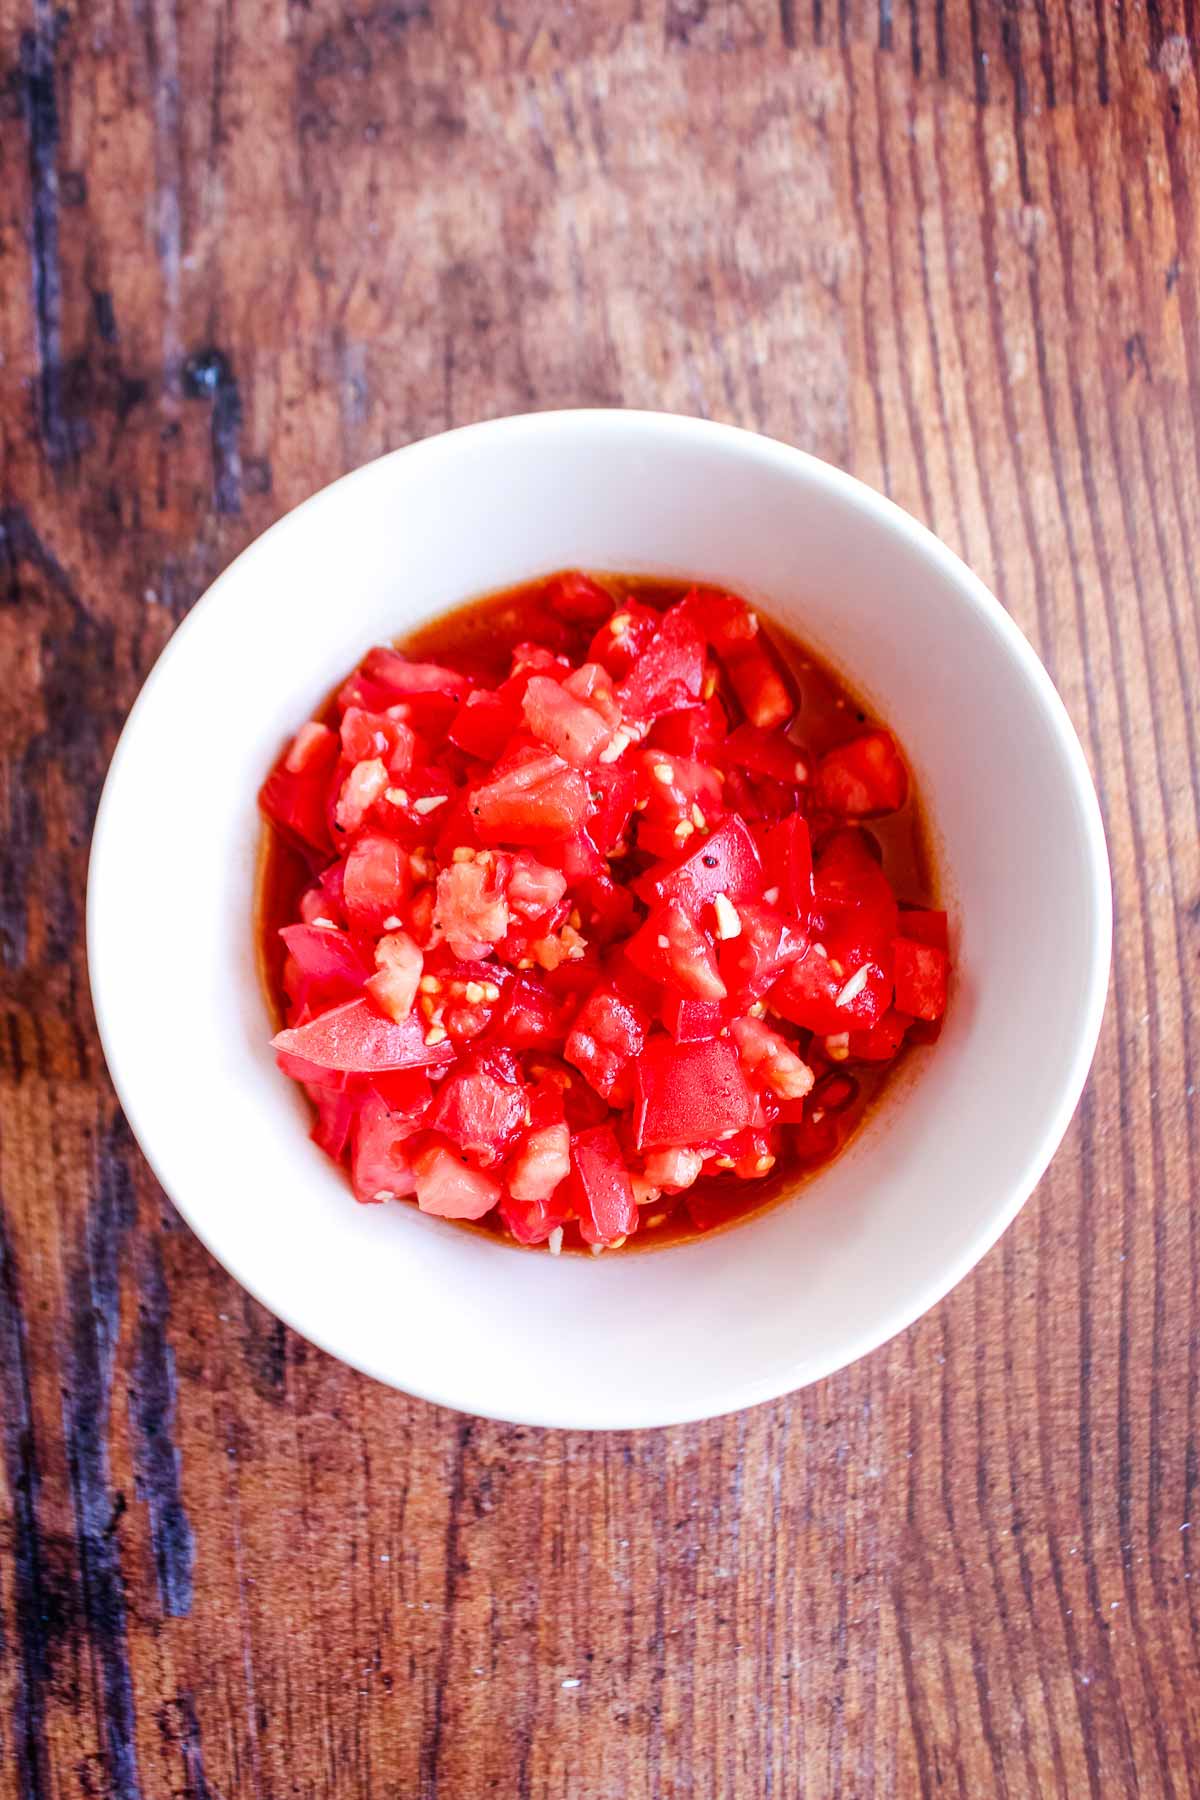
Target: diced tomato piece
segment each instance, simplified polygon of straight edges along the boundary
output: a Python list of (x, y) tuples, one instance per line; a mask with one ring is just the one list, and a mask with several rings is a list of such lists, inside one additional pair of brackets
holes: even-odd
[(659, 631), (641, 653), (617, 691), (624, 717), (645, 723), (699, 699), (704, 678), (705, 656), (704, 640), (692, 618), (682, 608), (674, 608), (663, 617)]
[(363, 1098), (355, 1123), (353, 1135), (352, 1178), (357, 1198), (363, 1203), (380, 1202), (413, 1194), (417, 1188), (407, 1149), (415, 1128), (411, 1122), (394, 1116), (383, 1099), (378, 1094), (370, 1093)]
[(677, 1043), (705, 1042), (715, 1038), (726, 1023), (726, 1011), (720, 1002), (685, 997), (673, 987), (663, 989), (661, 1012), (663, 1024)]
[(636, 902), (625, 887), (616, 885), (606, 874), (586, 878), (577, 884), (575, 894), (584, 932), (590, 941), (605, 945), (629, 933), (636, 924), (639, 916)]
[(312, 721), (303, 728), (262, 786), (258, 803), (269, 819), (291, 839), (304, 847), (327, 853), (331, 842), (327, 807), (328, 789), (339, 754), (339, 739), (329, 727)]
[(343, 1160), (349, 1146), (354, 1125), (360, 1109), (358, 1096), (344, 1090), (340, 1091), (312, 1084), (307, 1090), (310, 1099), (317, 1112), (317, 1119), (310, 1134), (313, 1142), (337, 1163)]
[(805, 784), (809, 774), (807, 761), (795, 747), (777, 730), (768, 731), (744, 722), (730, 735), (724, 747), (724, 757), (729, 764), (755, 774), (769, 777), (788, 788), (794, 789)]
[(813, 866), (811, 842), (808, 824), (800, 814), (794, 813), (764, 832), (761, 841), (762, 857), (768, 891), (773, 887), (779, 889), (774, 904), (795, 914), (799, 923), (805, 924), (811, 915), (813, 896)]
[(583, 769), (596, 762), (612, 738), (612, 727), (589, 705), (575, 698), (559, 683), (546, 676), (534, 676), (528, 683), (522, 704), (524, 716), (530, 730), (536, 738), (572, 766)]
[(768, 731), (787, 722), (797, 709), (793, 689), (762, 637), (757, 616), (739, 596), (708, 589), (694, 589), (681, 604), (696, 620), (703, 634), (717, 655), (751, 725)]
[(834, 1035), (867, 1028), (879, 1019), (892, 1001), (893, 984), (889, 957), (883, 962), (868, 959), (851, 968), (813, 947), (804, 957), (792, 963), (769, 993), (768, 1004), (781, 1016), (819, 1035)]
[(597, 712), (606, 723), (615, 728), (621, 723), (622, 714), (612, 678), (607, 669), (601, 663), (585, 663), (564, 677), (562, 684), (564, 690), (578, 700), (586, 703)]
[(498, 767), (492, 779), (474, 788), (469, 801), (481, 837), (487, 842), (537, 845), (564, 838), (584, 825), (590, 805), (585, 777), (550, 751), (530, 749)]
[(415, 1014), (398, 1024), (379, 1015), (365, 999), (357, 999), (330, 1009), (301, 1026), (282, 1031), (272, 1041), (272, 1047), (324, 1068), (354, 1073), (447, 1064), (454, 1060), (455, 1050), (448, 1040), (431, 1045), (426, 1044), (423, 1025)]
[(635, 1064), (634, 1136), (638, 1148), (695, 1144), (752, 1126), (758, 1115), (758, 1106), (743, 1073), (736, 1050), (730, 1040), (721, 1038), (704, 1043), (677, 1044), (664, 1034), (654, 1034)]
[(479, 1166), (489, 1166), (502, 1158), (525, 1120), (526, 1094), (512, 1052), (495, 1049), (484, 1049), (471, 1052), (441, 1083), (429, 1117), (428, 1125), (461, 1149)]
[(504, 1005), (494, 1021), (492, 1034), (496, 1041), (516, 1049), (556, 1050), (562, 1047), (566, 1033), (563, 1007), (540, 980), (527, 973), (520, 973), (513, 979), (505, 997)]
[(412, 879), (408, 855), (393, 839), (377, 834), (366, 834), (357, 839), (346, 858), (343, 879), (344, 905), (351, 924), (365, 931), (380, 932), (388, 919), (401, 914), (411, 891)]
[(904, 805), (908, 790), (908, 771), (891, 734), (876, 730), (830, 749), (819, 761), (814, 776), (814, 793), (818, 803), (830, 811), (848, 817), (866, 817), (895, 811)]
[[(532, 1125), (521, 1134), (506, 1170), (508, 1190), (513, 1199), (523, 1202), (547, 1202), (568, 1176), (570, 1165), (570, 1134), (563, 1107), (561, 1090), (549, 1083), (541, 1083), (546, 1098), (532, 1108)], [(552, 1094), (554, 1100), (549, 1108), (546, 1103)], [(556, 1117), (546, 1116), (551, 1109)]]
[(440, 869), (437, 880), (437, 921), (455, 955), (466, 961), (482, 957), (506, 935), (509, 925), (508, 904), (502, 887), (500, 871), (492, 854), (487, 852), (487, 860), (455, 861)]
[(682, 708), (658, 717), (646, 741), (648, 746), (703, 763), (711, 763), (718, 760), (728, 732), (728, 722), (724, 709), (715, 697), (700, 704)]
[(412, 1164), (418, 1206), (423, 1212), (446, 1218), (475, 1220), (484, 1216), (501, 1198), (502, 1190), (498, 1182), (466, 1162), (446, 1144), (434, 1142), (426, 1145), (415, 1157)]
[(289, 983), (289, 995), (296, 1004), (308, 1004), (320, 1009), (337, 1001), (350, 998), (361, 991), (369, 971), (357, 946), (347, 933), (332, 927), (296, 924), (281, 928), (280, 935), (300, 978), (301, 988), (296, 993)]
[(949, 963), (946, 952), (937, 946), (898, 936), (893, 943), (895, 980), (895, 1005), (898, 1010), (923, 1021), (934, 1022), (942, 1017), (946, 1005)]
[(465, 697), (471, 686), (469, 679), (456, 671), (431, 663), (412, 661), (390, 648), (378, 647), (369, 652), (362, 665), (363, 673), (368, 680), (388, 689), (400, 700), (413, 695), (442, 694), (461, 700)]
[(760, 1020), (752, 1017), (743, 1017), (733, 1020), (730, 1031), (743, 1066), (749, 1074), (779, 1099), (791, 1101), (800, 1100), (811, 1091), (814, 1081), (812, 1070), (781, 1035)]
[(844, 962), (855, 947), (886, 945), (898, 930), (898, 909), (889, 883), (880, 863), (874, 840), (862, 829), (846, 828), (834, 832), (823, 841), (815, 864), (812, 933), (824, 940), (832, 953)]
[(633, 1059), (641, 1055), (649, 1022), (636, 1003), (612, 986), (603, 986), (596, 989), (582, 1007), (567, 1038), (564, 1053), (566, 1060), (583, 1073), (591, 1085), (602, 1098), (609, 1099), (620, 1076)]
[(693, 1185), (702, 1171), (704, 1158), (699, 1150), (680, 1147), (668, 1147), (649, 1152), (645, 1157), (644, 1174), (646, 1181), (661, 1192), (678, 1193)]
[(948, 951), (948, 923), (946, 911), (908, 908), (901, 911), (899, 916), (900, 936), (932, 946), (944, 952)]
[(600, 663), (617, 680), (626, 675), (644, 653), (660, 629), (663, 615), (637, 601), (628, 598), (597, 631), (587, 653), (587, 661)]
[(851, 1059), (865, 1061), (889, 1061), (899, 1050), (911, 1022), (910, 1016), (890, 1007), (875, 1024), (864, 1030), (852, 1030), (849, 1035), (848, 1054)]
[(669, 900), (656, 907), (626, 946), (626, 955), (635, 966), (653, 979), (670, 984), (681, 996), (717, 1002), (725, 998), (727, 990), (718, 970), (714, 946), (685, 907), (678, 900)]
[(588, 834), (601, 855), (607, 855), (617, 845), (629, 822), (637, 796), (638, 778), (632, 769), (602, 766), (590, 771), (588, 776), (589, 812), (587, 823)]
[(505, 890), (509, 910), (524, 919), (533, 919), (544, 915), (557, 906), (566, 892), (567, 883), (562, 871), (541, 862), (528, 851), (518, 851), (512, 858), (505, 877)]
[(578, 572), (568, 572), (553, 578), (547, 583), (545, 594), (547, 602), (559, 616), (573, 622), (595, 624), (609, 616), (613, 606), (612, 596), (594, 580)]
[[(504, 1192), (499, 1202), (498, 1209), (501, 1219), (514, 1239), (522, 1245), (544, 1244), (554, 1231), (565, 1224), (569, 1207), (569, 1183), (562, 1182), (554, 1193), (544, 1199), (523, 1200)], [(561, 1129), (569, 1144), (569, 1129), (564, 1125)]]
[(405, 931), (390, 931), (378, 940), (375, 951), (376, 973), (366, 983), (366, 990), (377, 1007), (387, 1016), (398, 1023), (407, 1017), (412, 1010), (423, 968), (423, 955), (415, 941)]
[(697, 916), (706, 904), (722, 893), (734, 904), (761, 899), (764, 884), (762, 866), (754, 840), (743, 820), (733, 814), (688, 852), (668, 866), (653, 868), (635, 884), (635, 892), (650, 905), (656, 899), (678, 898)]
[(638, 797), (637, 848), (659, 857), (670, 857), (716, 822), (724, 811), (719, 773), (699, 763), (658, 751), (644, 751), (636, 759)]
[(614, 1132), (608, 1126), (598, 1126), (578, 1134), (572, 1146), (572, 1193), (582, 1235), (586, 1243), (606, 1245), (631, 1234), (638, 1226), (638, 1213), (629, 1176)]
[(810, 938), (802, 926), (790, 924), (774, 907), (744, 902), (737, 910), (741, 928), (738, 935), (720, 944), (719, 969), (729, 991), (746, 1005), (764, 995), (786, 968), (807, 950)]
[(458, 710), (448, 733), (449, 741), (468, 754), (491, 764), (498, 760), (520, 722), (521, 714), (519, 703), (508, 701), (495, 693), (479, 689), (470, 693)]
[(416, 1122), (422, 1119), (432, 1098), (433, 1089), (427, 1067), (375, 1072), (371, 1077), (353, 1077), (349, 1079), (366, 1086), (384, 1101), (392, 1115)]
[(384, 762), (389, 777), (394, 778), (411, 769), (415, 745), (415, 734), (408, 725), (383, 713), (373, 713), (357, 707), (348, 707), (342, 716), (340, 733), (343, 755), (350, 764), (378, 759)]

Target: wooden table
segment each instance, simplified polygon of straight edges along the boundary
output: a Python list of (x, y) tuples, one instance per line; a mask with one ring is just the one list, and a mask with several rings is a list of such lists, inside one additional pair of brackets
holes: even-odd
[[(557, 1798), (1182, 1795), (1200, 1792), (1197, 1220), (1198, 610), (1200, 299), (1196, 14), (1190, 0), (574, 0), (269, 0), (0, 4), (0, 1108), (0, 1412), (0, 1796)], [(1089, 751), (1110, 833), (1119, 920), (1112, 999), (1090, 1088), (1052, 1173), (983, 1267), (916, 1328), (843, 1374), (782, 1402), (696, 1428), (596, 1437), (541, 1433), (454, 1416), (379, 1388), (306, 1346), (245, 1297), (184, 1228), (143, 1165), (112, 1098), (89, 1011), (81, 925), (88, 832), (110, 749), (139, 684), (193, 600), (245, 542), (314, 488), (393, 445), (483, 415), (577, 403), (648, 405), (738, 420), (843, 464), (924, 518), (992, 584), (1046, 659)], [(172, 981), (187, 1020), (187, 921)]]

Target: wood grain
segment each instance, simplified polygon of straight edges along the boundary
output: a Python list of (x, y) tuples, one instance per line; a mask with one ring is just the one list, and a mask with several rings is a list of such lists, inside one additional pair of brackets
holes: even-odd
[[(0, 1797), (550, 1797), (1187, 1796), (1200, 1790), (1197, 1161), (1200, 399), (1199, 27), (1191, 0), (515, 0), (93, 0), (0, 2)], [(108, 755), (140, 680), (208, 580), (276, 515), (353, 464), (419, 435), (488, 414), (574, 403), (650, 405), (737, 420), (839, 461), (923, 517), (992, 584), (1047, 661), (1082, 735), (1102, 796), (1117, 885), (1117, 950), (1111, 1003), (1094, 1074), (1064, 1149), (1020, 1219), (970, 1280), (896, 1343), (810, 1391), (707, 1426), (597, 1439), (464, 1420), (380, 1389), (312, 1351), (243, 1296), (177, 1220), (134, 1149), (106, 1081), (89, 1007), (81, 930), (87, 838)]]

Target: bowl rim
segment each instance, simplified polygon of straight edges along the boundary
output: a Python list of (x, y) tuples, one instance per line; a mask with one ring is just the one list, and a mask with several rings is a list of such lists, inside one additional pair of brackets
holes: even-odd
[[(98, 1037), (117, 1098), (145, 1160), (172, 1203), (208, 1251), (246, 1291), (307, 1341), (371, 1378), (425, 1401), (478, 1416), (551, 1429), (648, 1429), (718, 1417), (773, 1399), (823, 1379), (885, 1344), (938, 1304), (994, 1246), (1039, 1183), (1060, 1144), (1078, 1105), (1096, 1050), (1107, 1000), (1112, 954), (1112, 881), (1101, 811), (1088, 762), (1064, 702), (1030, 641), (981, 578), (930, 529), (892, 500), (850, 473), (798, 447), (743, 427), (679, 413), (614, 407), (562, 409), (506, 415), (438, 432), (389, 451), (349, 471), (300, 502), (247, 544), (201, 594), (154, 661), (125, 720), (109, 764), (93, 827), (87, 879), (85, 948)], [(1058, 1102), (1028, 1156), (1005, 1204), (996, 1208), (950, 1265), (939, 1265), (905, 1297), (881, 1309), (872, 1323), (824, 1358), (806, 1358), (804, 1368), (729, 1378), (710, 1402), (662, 1417), (653, 1405), (624, 1407), (622, 1418), (551, 1417), (535, 1408), (499, 1411), (479, 1408), (468, 1395), (407, 1372), (402, 1382), (313, 1321), (296, 1317), (231, 1266), (195, 1209), (180, 1198), (162, 1175), (153, 1120), (146, 1117), (124, 1065), (118, 1016), (118, 972), (106, 962), (98, 914), (107, 824), (119, 805), (123, 771), (136, 749), (137, 726), (151, 691), (186, 650), (195, 621), (220, 599), (273, 538), (299, 519), (337, 505), (341, 493), (392, 463), (452, 457), (484, 440), (578, 430), (581, 426), (600, 435), (643, 432), (676, 441), (706, 442), (725, 452), (802, 478), (812, 489), (871, 515), (947, 578), (962, 603), (972, 609), (1022, 676), (1043, 712), (1077, 807), (1091, 915), (1084, 923), (1092, 948), (1070, 1056), (1057, 1076)]]

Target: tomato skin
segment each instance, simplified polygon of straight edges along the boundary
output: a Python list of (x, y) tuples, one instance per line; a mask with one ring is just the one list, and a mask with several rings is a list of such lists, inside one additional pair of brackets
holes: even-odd
[(754, 1125), (760, 1111), (743, 1073), (736, 1051), (729, 1039), (718, 1038), (706, 1043), (676, 1044), (663, 1033), (653, 1034), (635, 1065), (634, 1141), (639, 1149), (693, 1145)]
[(785, 788), (795, 789), (805, 784), (809, 775), (808, 761), (804, 755), (776, 731), (768, 731), (744, 722), (731, 733), (723, 747), (723, 756), (726, 763), (754, 774), (770, 777)]
[(946, 1004), (949, 966), (946, 952), (936, 946), (905, 937), (897, 937), (893, 942), (896, 1004), (898, 1010), (924, 1022), (934, 1023), (942, 1018)]
[(849, 817), (870, 817), (898, 810), (906, 802), (908, 790), (908, 772), (891, 735), (881, 730), (859, 736), (828, 751), (819, 761), (814, 776), (814, 795), (819, 805), (834, 813)]
[(589, 772), (588, 784), (590, 809), (587, 824), (588, 834), (598, 851), (605, 856), (617, 845), (628, 825), (637, 795), (637, 776), (631, 768), (597, 767)]
[(727, 714), (715, 697), (701, 703), (683, 708), (659, 717), (655, 722), (647, 739), (647, 746), (705, 764), (719, 762), (728, 731)]
[(743, 819), (731, 814), (708, 836), (669, 865), (652, 869), (633, 885), (635, 893), (646, 902), (676, 898), (698, 916), (705, 905), (722, 893), (735, 904), (761, 899), (764, 886), (762, 864), (753, 838)]
[(608, 1126), (597, 1126), (577, 1134), (572, 1147), (571, 1190), (582, 1236), (589, 1245), (606, 1245), (637, 1230), (638, 1213), (631, 1182), (614, 1132)]
[(338, 1005), (303, 1025), (281, 1031), (272, 1041), (272, 1047), (325, 1069), (351, 1073), (362, 1073), (447, 1064), (455, 1059), (453, 1046), (447, 1041), (427, 1045), (423, 1023), (414, 1013), (400, 1025), (379, 1015), (364, 998)]

